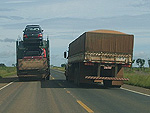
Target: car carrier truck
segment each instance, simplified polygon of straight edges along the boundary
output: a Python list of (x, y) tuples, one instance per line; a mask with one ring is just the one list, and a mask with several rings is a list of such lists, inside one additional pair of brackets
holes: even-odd
[(48, 40), (43, 40), (42, 43), (43, 43), (42, 46), (37, 45), (33, 45), (31, 44), (27, 46), (26, 45), (25, 43), (24, 45), (24, 41), (16, 41), (16, 58), (17, 62), (16, 64), (17, 70), (17, 74), (20, 80), (24, 79), (26, 77), (31, 78), (29, 77), (34, 77), (46, 79), (48, 80), (50, 75), (50, 66), (49, 49), (49, 40), (47, 39)]
[(130, 80), (127, 78), (123, 78), (123, 67), (130, 67), (132, 64), (133, 49), (134, 37), (133, 35), (127, 34), (121, 32), (110, 30), (95, 30), (97, 31), (92, 31), (86, 32), (84, 33), (71, 43), (69, 45), (68, 56), (66, 51), (65, 53), (64, 51), (64, 57), (68, 59), (68, 62), (66, 66), (65, 77), (66, 75), (66, 80), (70, 81), (74, 81), (78, 86), (82, 83), (101, 83), (105, 85), (106, 86), (113, 86), (113, 85), (117, 86), (121, 86), (123, 84), (123, 80), (124, 81)]

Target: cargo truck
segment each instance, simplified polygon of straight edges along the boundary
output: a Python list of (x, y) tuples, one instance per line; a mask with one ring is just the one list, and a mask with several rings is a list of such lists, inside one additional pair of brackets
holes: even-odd
[(30, 46), (26, 46), (26, 44), (24, 44), (24, 41), (16, 41), (16, 58), (17, 62), (16, 64), (17, 70), (17, 74), (20, 80), (21, 80), (27, 77), (27, 78), (34, 77), (45, 79), (49, 80), (50, 72), (50, 65), (49, 48), (49, 40), (47, 39), (48, 40), (43, 40), (42, 43), (43, 43), (42, 46), (36, 45), (34, 45), (30, 44)]
[(123, 81), (130, 80), (127, 78), (123, 78), (123, 67), (129, 67), (132, 65), (133, 47), (134, 39), (134, 35), (126, 34), (121, 32), (110, 30), (95, 30), (97, 31), (92, 31), (86, 32), (84, 33), (71, 43), (69, 45), (68, 55), (66, 51), (65, 53), (64, 51), (64, 57), (68, 59), (68, 62), (66, 66), (65, 77), (66, 75), (66, 80), (70, 81), (74, 81), (77, 85), (79, 85), (83, 83), (100, 83), (105, 85), (106, 86), (116, 86), (120, 87), (123, 83)]

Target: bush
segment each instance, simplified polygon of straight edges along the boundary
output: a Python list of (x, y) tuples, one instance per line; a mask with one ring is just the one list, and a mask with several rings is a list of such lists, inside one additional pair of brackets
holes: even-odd
[(61, 67), (65, 67), (67, 65), (65, 64), (61, 64)]
[(1, 62), (0, 67), (6, 67), (6, 65), (2, 63)]

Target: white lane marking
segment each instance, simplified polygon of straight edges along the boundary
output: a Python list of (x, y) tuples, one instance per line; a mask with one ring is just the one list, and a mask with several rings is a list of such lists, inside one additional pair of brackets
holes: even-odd
[(11, 82), (9, 83), (1, 88), (0, 87), (0, 91), (5, 88), (12, 84), (13, 83), (15, 82)]
[(121, 86), (120, 90), (121, 89), (135, 93), (139, 94), (150, 97), (150, 95), (143, 93), (135, 91), (129, 89), (123, 88)]

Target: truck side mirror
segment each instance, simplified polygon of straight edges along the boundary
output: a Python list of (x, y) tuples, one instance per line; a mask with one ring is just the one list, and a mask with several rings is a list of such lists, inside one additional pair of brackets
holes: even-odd
[(64, 52), (64, 58), (67, 58), (67, 52)]

